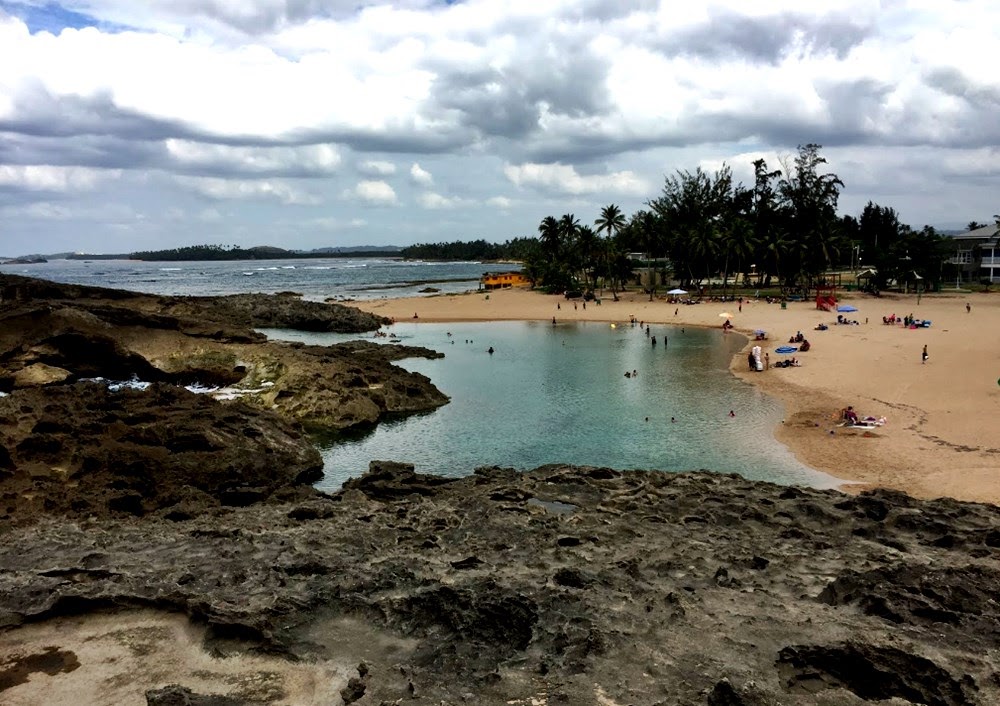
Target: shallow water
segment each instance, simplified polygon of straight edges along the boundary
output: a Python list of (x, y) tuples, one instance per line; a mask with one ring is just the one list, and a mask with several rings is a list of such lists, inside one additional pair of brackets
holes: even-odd
[[(421, 345), (446, 353), (440, 360), (409, 359), (399, 365), (428, 376), (452, 401), (432, 413), (384, 423), (359, 438), (321, 441), (326, 475), (319, 488), (338, 489), (345, 479), (362, 474), (372, 459), (412, 462), (417, 470), (449, 476), (468, 475), (478, 466), (497, 465), (529, 470), (547, 462), (672, 471), (704, 469), (737, 473), (752, 479), (826, 487), (837, 485), (834, 478), (803, 466), (772, 434), (782, 419), (781, 404), (729, 373), (729, 362), (746, 340), (739, 335), (708, 330), (653, 326), (656, 347), (638, 326), (591, 323), (508, 322), (424, 324), (403, 322), (388, 329), (407, 345)], [(353, 337), (266, 330), (269, 336), (322, 344), (346, 340)], [(638, 376), (625, 379), (624, 372), (636, 370)]]

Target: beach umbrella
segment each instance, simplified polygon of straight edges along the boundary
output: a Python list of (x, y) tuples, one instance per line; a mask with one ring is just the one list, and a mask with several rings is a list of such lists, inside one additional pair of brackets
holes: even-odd
[(730, 319), (734, 317), (732, 314), (727, 312), (719, 313), (719, 317), (724, 318)]
[(666, 292), (670, 295), (681, 295), (689, 293), (685, 290), (679, 288), (675, 288)]
[(756, 329), (753, 331), (755, 335), (765, 335), (766, 331), (762, 329)]
[(857, 308), (851, 305), (842, 305), (837, 307), (837, 311), (846, 313), (853, 312), (857, 312), (858, 310)]

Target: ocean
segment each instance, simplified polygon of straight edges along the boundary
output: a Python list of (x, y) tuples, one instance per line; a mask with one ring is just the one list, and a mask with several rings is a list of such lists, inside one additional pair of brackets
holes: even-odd
[[(452, 401), (430, 413), (384, 422), (364, 432), (316, 437), (324, 459), (325, 476), (317, 487), (335, 491), (346, 479), (363, 474), (372, 459), (413, 463), (418, 471), (451, 476), (466, 475), (487, 464), (527, 470), (549, 462), (665, 471), (706, 470), (738, 474), (756, 480), (824, 487), (837, 486), (836, 479), (802, 465), (772, 434), (783, 418), (781, 404), (728, 372), (729, 362), (745, 341), (741, 336), (711, 330), (654, 325), (650, 332), (659, 342), (654, 348), (642, 329), (628, 324), (509, 322), (435, 324), (404, 321), (388, 329), (404, 343), (436, 349), (446, 354), (442, 360), (409, 359), (398, 364), (428, 376)], [(66, 282), (169, 295), (217, 295), (237, 293), (295, 291), (312, 300), (336, 299), (342, 301), (419, 295), (428, 287), (444, 292), (475, 290), (481, 273), (505, 268), (493, 264), (413, 262), (385, 259), (332, 259), (322, 260), (157, 263), (122, 261), (70, 261), (0, 266), (0, 271)], [(328, 345), (360, 336), (266, 329), (268, 337)]]
[(419, 296), (422, 290), (429, 288), (444, 292), (461, 292), (476, 288), (482, 273), (515, 269), (516, 266), (467, 262), (447, 263), (380, 258), (330, 258), (325, 259), (189, 262), (150, 262), (115, 260), (58, 260), (28, 265), (0, 265), (0, 272), (41, 278), (64, 283), (116, 288), (161, 295), (221, 295), (250, 292), (271, 293), (290, 291), (300, 293), (306, 299), (317, 301), (332, 299), (344, 301), (385, 297)]

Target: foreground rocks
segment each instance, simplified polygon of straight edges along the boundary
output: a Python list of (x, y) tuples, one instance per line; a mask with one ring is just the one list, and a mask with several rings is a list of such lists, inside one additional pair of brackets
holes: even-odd
[[(2, 640), (11, 643), (34, 622), (96, 609), (125, 611), (152, 607), (182, 613), (207, 626), (206, 647), (218, 654), (271, 653), (312, 665), (356, 665), (336, 678), (340, 703), (379, 704), (884, 704), (986, 705), (1000, 702), (1000, 610), (996, 588), (1000, 583), (1000, 509), (946, 500), (924, 502), (882, 490), (851, 498), (836, 492), (781, 487), (706, 473), (678, 474), (551, 466), (524, 473), (489, 467), (461, 479), (422, 476), (399, 464), (373, 464), (372, 471), (338, 493), (217, 511), (187, 520), (159, 516), (85, 523), (52, 517), (6, 534), (0, 561), (0, 623), (9, 626)], [(185, 703), (232, 703), (226, 684), (191, 691), (195, 674), (176, 673), (133, 686), (155, 703), (184, 695)], [(270, 683), (272, 697), (260, 703), (324, 703), (290, 682)], [(6, 664), (19, 664), (32, 655), (7, 655)], [(37, 679), (72, 679), (72, 675), (35, 675)]]
[(248, 326), (300, 327), (309, 330), (372, 330), (384, 320), (340, 305), (304, 302), (293, 296), (244, 295), (203, 298), (157, 297), (113, 290), (60, 284), (0, 274), (0, 392), (73, 383), (92, 378), (170, 383), (175, 385), (232, 386), (232, 394), (310, 427), (338, 430), (377, 423), (384, 416), (429, 411), (449, 401), (426, 377), (391, 364), (395, 360), (413, 356), (442, 357), (430, 349), (357, 342), (328, 346), (310, 346), (269, 341)]
[(127, 515), (140, 516), (161, 510), (170, 518), (189, 518), (221, 505), (248, 505), (322, 478), (322, 458), (301, 429), (272, 412), (236, 401), (225, 404), (171, 385), (158, 384), (145, 391), (133, 390), (110, 391), (106, 385), (91, 382), (20, 390), (0, 399), (0, 526), (34, 521), (40, 513), (96, 518)]

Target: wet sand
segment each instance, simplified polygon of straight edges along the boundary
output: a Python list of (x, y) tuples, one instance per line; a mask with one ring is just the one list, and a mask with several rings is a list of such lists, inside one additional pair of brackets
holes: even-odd
[[(754, 329), (767, 330), (768, 340), (759, 343), (774, 363), (785, 358), (773, 351), (800, 330), (813, 345), (809, 352), (797, 354), (801, 367), (749, 372), (745, 355), (753, 340), (732, 360), (732, 373), (780, 399), (785, 404), (785, 420), (773, 433), (805, 464), (852, 482), (843, 489), (850, 491), (874, 486), (898, 489), (920, 498), (950, 497), (970, 501), (1000, 503), (1000, 440), (994, 426), (1000, 411), (1000, 295), (947, 293), (921, 296), (911, 295), (841, 295), (840, 304), (853, 304), (859, 311), (844, 315), (860, 322), (857, 326), (836, 324), (836, 312), (818, 311), (814, 302), (789, 302), (786, 309), (762, 301), (732, 302), (683, 305), (633, 292), (581, 306), (558, 296), (518, 289), (490, 292), (488, 299), (484, 292), (355, 302), (358, 308), (395, 319), (426, 322), (506, 320), (627, 321), (633, 316), (652, 325), (722, 327), (720, 313), (731, 312), (735, 331), (752, 338)], [(887, 418), (886, 425), (869, 432), (838, 428), (836, 414), (850, 404), (861, 414)], [(931, 328), (908, 329), (882, 324), (882, 317), (893, 314), (931, 320)], [(922, 346), (928, 345), (929, 360), (921, 362)], [(826, 331), (813, 330), (820, 321), (830, 326)]]

